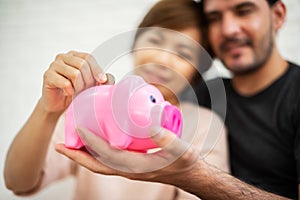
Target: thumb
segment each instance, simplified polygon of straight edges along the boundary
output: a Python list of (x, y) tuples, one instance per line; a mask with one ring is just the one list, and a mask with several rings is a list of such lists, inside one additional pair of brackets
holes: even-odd
[(153, 141), (161, 148), (165, 151), (173, 155), (174, 156), (179, 156), (181, 155), (188, 149), (189, 145), (184, 141), (179, 138), (178, 138), (176, 134), (164, 128), (156, 126), (150, 128), (150, 136)]

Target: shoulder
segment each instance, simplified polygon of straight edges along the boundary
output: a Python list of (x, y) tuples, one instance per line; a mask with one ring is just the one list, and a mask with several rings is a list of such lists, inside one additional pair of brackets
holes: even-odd
[(187, 102), (183, 102), (181, 105), (181, 109), (184, 120), (184, 122), (189, 124), (189, 121), (198, 122), (197, 124), (202, 131), (207, 132), (211, 127), (212, 126), (216, 126), (220, 128), (224, 126), (224, 124), (220, 116), (213, 111), (205, 107), (197, 105)]
[(196, 114), (203, 117), (200, 118), (205, 118), (210, 117), (215, 114), (213, 112), (213, 111), (205, 107), (201, 106), (188, 102), (182, 102), (180, 106), (181, 106), (181, 109), (184, 115), (186, 113), (188, 115), (192, 114)]
[(293, 63), (289, 62), (289, 73), (287, 79), (289, 82), (289, 95), (286, 96), (286, 101), (288, 101), (291, 107), (292, 106), (293, 106), (292, 111), (294, 111), (293, 114), (293, 121), (296, 126), (300, 125), (299, 124), (300, 118), (300, 76), (300, 66)]
[[(193, 119), (190, 118), (190, 115), (187, 116), (190, 120), (184, 117), (184, 130), (183, 137), (187, 137), (188, 141), (191, 141), (193, 146), (198, 149), (201, 157), (205, 159), (206, 162), (219, 168), (227, 172), (229, 172), (228, 152), (227, 133), (225, 126), (218, 115), (214, 112), (206, 108), (188, 103), (183, 103), (181, 107), (183, 111), (194, 112), (198, 111), (198, 118), (193, 117)], [(191, 123), (195, 123), (196, 120), (197, 122), (196, 130), (191, 131)]]
[(292, 99), (296, 99), (296, 101), (297, 103), (300, 99), (300, 66), (293, 63), (289, 62), (289, 68), (286, 74), (285, 80), (284, 84), (286, 84), (287, 89), (292, 97)]
[(287, 62), (289, 63), (289, 67), (287, 72), (286, 75), (288, 78), (293, 80), (300, 81), (300, 66), (294, 63), (291, 62)]
[(297, 68), (296, 71), (297, 69), (300, 70), (299, 66), (300, 68), (300, 65), (297, 64), (289, 61), (287, 61), (290, 67), (293, 68)]

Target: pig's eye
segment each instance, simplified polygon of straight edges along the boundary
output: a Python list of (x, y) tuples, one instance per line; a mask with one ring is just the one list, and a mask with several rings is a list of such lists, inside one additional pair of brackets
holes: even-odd
[(151, 102), (156, 103), (156, 100), (154, 96), (152, 94), (150, 97)]

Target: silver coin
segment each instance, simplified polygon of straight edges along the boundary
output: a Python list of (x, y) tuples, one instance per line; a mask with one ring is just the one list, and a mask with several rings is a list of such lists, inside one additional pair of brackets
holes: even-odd
[(107, 82), (104, 84), (113, 85), (115, 82), (115, 78), (112, 74), (108, 73), (106, 73), (107, 78)]

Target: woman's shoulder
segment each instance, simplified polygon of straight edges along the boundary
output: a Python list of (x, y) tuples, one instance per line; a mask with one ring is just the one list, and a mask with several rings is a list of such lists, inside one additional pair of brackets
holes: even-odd
[(187, 102), (185, 102), (181, 104), (181, 108), (184, 126), (183, 126), (185, 131), (188, 132), (193, 132), (201, 135), (205, 135), (209, 133), (218, 133), (223, 134), (224, 132), (226, 136), (227, 129), (223, 121), (220, 116), (213, 111), (207, 108)]
[(205, 121), (210, 119), (215, 118), (219, 121), (221, 122), (222, 121), (220, 116), (212, 110), (207, 108), (203, 106), (201, 106), (188, 102), (182, 102), (180, 106), (181, 106), (181, 110), (183, 114), (183, 116), (188, 115), (186, 116), (190, 116), (196, 113), (200, 116), (198, 116), (201, 120), (205, 120)]

